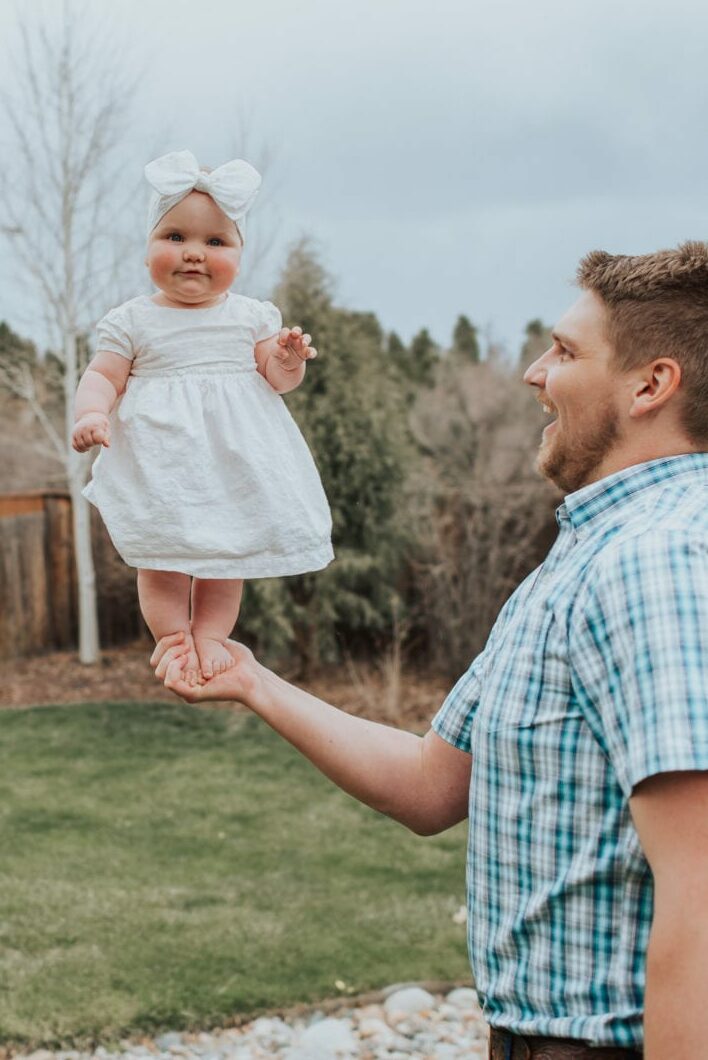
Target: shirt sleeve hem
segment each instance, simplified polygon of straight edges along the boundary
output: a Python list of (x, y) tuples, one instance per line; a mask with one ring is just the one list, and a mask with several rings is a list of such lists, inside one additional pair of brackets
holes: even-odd
[(626, 782), (629, 788), (629, 795), (643, 781), (657, 775), (673, 772), (708, 771), (708, 743), (693, 748), (689, 751), (662, 757), (661, 761), (647, 762), (636, 766), (628, 772)]
[(451, 732), (445, 725), (443, 718), (446, 709), (444, 705), (434, 717), (431, 723), (431, 729), (441, 738), (447, 743), (464, 752), (471, 753), (471, 748), (469, 740), (462, 735)]

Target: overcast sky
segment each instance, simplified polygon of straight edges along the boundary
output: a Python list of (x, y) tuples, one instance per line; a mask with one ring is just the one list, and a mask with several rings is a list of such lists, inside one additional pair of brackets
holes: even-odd
[[(526, 321), (537, 316), (552, 323), (574, 297), (571, 282), (578, 258), (592, 247), (637, 254), (691, 238), (708, 238), (708, 6), (698, 0), (609, 2), (428, 0), (124, 0), (89, 0), (85, 10), (102, 18), (129, 65), (143, 70), (137, 90), (133, 128), (125, 152), (126, 179), (139, 180), (144, 163), (156, 152), (190, 147), (201, 161), (214, 167), (232, 156), (245, 112), (253, 156), (266, 147), (276, 158), (265, 177), (260, 223), (277, 223), (277, 246), (260, 284), (264, 295), (290, 242), (304, 233), (313, 237), (334, 276), (338, 303), (377, 313), (383, 325), (407, 338), (424, 325), (445, 345), (458, 313), (465, 312), (483, 329), (516, 350)], [(17, 6), (0, 0), (0, 55), (8, 47)], [(0, 316), (12, 321), (16, 295), (6, 281), (0, 289)], [(11, 280), (12, 263), (6, 259), (3, 275)]]

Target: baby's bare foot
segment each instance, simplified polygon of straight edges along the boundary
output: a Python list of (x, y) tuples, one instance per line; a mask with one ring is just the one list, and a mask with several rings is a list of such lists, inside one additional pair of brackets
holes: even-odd
[(195, 646), (203, 678), (207, 680), (222, 673), (231, 668), (234, 664), (233, 658), (222, 642), (214, 638), (195, 635), (194, 640)]
[(203, 683), (200, 668), (200, 662), (195, 646), (194, 639), (191, 634), (185, 634), (184, 644), (187, 646), (188, 650), (184, 657), (183, 671), (186, 683), (192, 686)]

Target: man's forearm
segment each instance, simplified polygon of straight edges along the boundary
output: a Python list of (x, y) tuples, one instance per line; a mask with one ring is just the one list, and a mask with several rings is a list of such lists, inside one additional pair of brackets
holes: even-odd
[(704, 899), (693, 915), (684, 915), (679, 923), (670, 925), (654, 924), (648, 950), (644, 1026), (644, 1056), (648, 1060), (693, 1060), (708, 1054), (708, 926)]
[(179, 633), (160, 639), (151, 658), (157, 678), (164, 681), (165, 686), (189, 702), (232, 700), (241, 702), (259, 716), (343, 790), (364, 803), (402, 823), (419, 834), (435, 834), (466, 818), (472, 757), (464, 750), (452, 745), (430, 730), (422, 737), (350, 715), (279, 678), (257, 662), (247, 647), (227, 640), (227, 645), (236, 665), (199, 687), (188, 684), (184, 672), (188, 647)]
[[(430, 834), (448, 827), (464, 815), (464, 809), (455, 811), (450, 818), (449, 794), (438, 776), (428, 776), (426, 772), (425, 738), (350, 715), (289, 684), (263, 668), (257, 690), (248, 706), (311, 761), (318, 769), (348, 793), (369, 806), (393, 818), (419, 834)], [(450, 785), (457, 779), (450, 775)]]

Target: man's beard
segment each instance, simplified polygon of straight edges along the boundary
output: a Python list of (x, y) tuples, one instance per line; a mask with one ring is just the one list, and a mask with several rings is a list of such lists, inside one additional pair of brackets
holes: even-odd
[[(560, 433), (541, 445), (537, 458), (536, 467), (541, 474), (555, 484), (565, 493), (571, 493), (594, 480), (596, 471), (608, 453), (614, 446), (620, 435), (618, 414), (610, 403), (598, 410), (595, 424), (586, 426), (569, 435), (567, 429), (564, 436)], [(561, 432), (558, 426), (555, 431)]]

